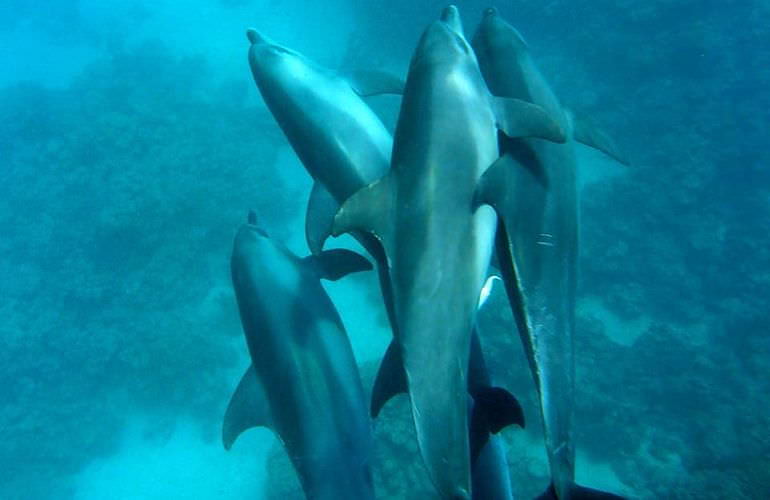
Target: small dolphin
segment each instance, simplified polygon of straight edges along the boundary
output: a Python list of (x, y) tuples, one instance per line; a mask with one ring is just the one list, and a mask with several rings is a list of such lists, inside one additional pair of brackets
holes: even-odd
[(561, 129), (541, 108), (518, 100), (493, 99), (485, 86), (472, 51), (461, 31), (457, 7), (450, 6), (425, 30), (411, 61), (395, 133), (390, 171), (378, 181), (361, 190), (345, 202), (335, 218), (333, 235), (356, 230), (371, 231), (382, 243), (389, 261), (397, 326), (395, 334), (405, 370), (419, 448), (430, 477), (440, 494), (447, 498), (467, 498), (471, 496), (468, 432), (466, 375), (477, 301), (485, 278), (494, 241), (496, 218), (494, 211), (484, 207), (474, 211), (472, 204), (475, 185), (483, 173), (498, 157), (497, 129), (514, 137), (538, 135), (555, 140), (564, 140)]
[(296, 470), (308, 499), (336, 500), (374, 499), (370, 462), (372, 455), (372, 434), (363, 387), (349, 341), (339, 315), (320, 283), (320, 278), (338, 279), (348, 273), (371, 269), (371, 264), (358, 254), (345, 250), (333, 250), (301, 259), (272, 239), (256, 225), (256, 217), (251, 213), (248, 222), (239, 229), (235, 238), (231, 264), (232, 278), (252, 365), (243, 377), (227, 409), (223, 426), (223, 443), (227, 450), (244, 430), (256, 426), (266, 426), (276, 432)]
[[(250, 28), (246, 34), (251, 43), (248, 58), (254, 80), (265, 102), (308, 172), (315, 181), (307, 208), (305, 233), (308, 246), (313, 254), (319, 254), (331, 231), (334, 217), (340, 205), (357, 191), (383, 176), (390, 167), (392, 137), (382, 122), (360, 96), (384, 93), (402, 93), (404, 81), (382, 72), (360, 72), (350, 78), (343, 78), (330, 70), (322, 67), (300, 54), (271, 41)], [(391, 325), (395, 327), (390, 279), (387, 272), (386, 257), (380, 244), (370, 233), (358, 232), (353, 235), (376, 261), (382, 294)]]
[(494, 9), (488, 9), (473, 39), (473, 46), (485, 79), (494, 94), (527, 100), (541, 106), (557, 119), (569, 139), (564, 145), (533, 139), (504, 140), (505, 157), (483, 175), (477, 194), (477, 202), (492, 204), (500, 218), (496, 249), (501, 272), (538, 392), (552, 483), (542, 497), (563, 500), (579, 498), (620, 498), (614, 495), (579, 486), (574, 483), (575, 454), (572, 426), (574, 403), (574, 362), (573, 343), (578, 250), (578, 198), (574, 141), (579, 140), (620, 159), (617, 149), (607, 136), (576, 121), (562, 106), (531, 58), (526, 44), (517, 31), (503, 20)]

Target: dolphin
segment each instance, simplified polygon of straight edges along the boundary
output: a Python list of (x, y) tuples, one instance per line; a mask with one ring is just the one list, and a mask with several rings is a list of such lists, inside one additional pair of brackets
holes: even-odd
[(335, 280), (350, 272), (371, 269), (371, 264), (358, 254), (347, 250), (332, 250), (301, 259), (270, 237), (256, 225), (256, 216), (251, 212), (248, 223), (241, 226), (235, 238), (231, 262), (232, 279), (252, 365), (245, 373), (233, 396), (225, 414), (222, 437), (225, 448), (229, 449), (242, 431), (255, 426), (267, 426), (277, 434), (296, 470), (308, 499), (374, 499), (370, 462), (372, 457), (372, 435), (365, 397), (358, 370), (344, 326), (333, 304), (320, 283), (322, 277)]
[(491, 92), (496, 95), (523, 99), (541, 106), (558, 121), (568, 138), (566, 143), (560, 144), (529, 138), (503, 139), (504, 155), (498, 163), (484, 173), (477, 190), (477, 203), (489, 203), (500, 217), (496, 246), (496, 253), (513, 313), (538, 393), (552, 483), (542, 497), (563, 500), (579, 498), (620, 498), (614, 495), (578, 486), (574, 481), (575, 455), (572, 426), (574, 402), (574, 364), (573, 339), (575, 328), (575, 301), (577, 273), (579, 220), (574, 143), (580, 141), (622, 160), (622, 156), (609, 138), (585, 122), (580, 122), (564, 109), (533, 61), (521, 35), (498, 15), (496, 9), (487, 9), (472, 42), (482, 72)]
[[(341, 204), (357, 191), (383, 176), (390, 167), (392, 136), (378, 117), (363, 100), (362, 96), (403, 92), (403, 80), (382, 72), (360, 72), (345, 78), (294, 51), (273, 42), (253, 29), (249, 29), (246, 33), (251, 45), (247, 56), (254, 80), (265, 102), (314, 182), (307, 208), (305, 234), (308, 247), (314, 255), (320, 253), (331, 231), (334, 217)], [(357, 232), (352, 235), (375, 260), (383, 298), (391, 327), (395, 326), (390, 279), (387, 272), (386, 256), (380, 244), (370, 233)]]
[(390, 171), (379, 180), (357, 192), (343, 204), (334, 221), (333, 235), (357, 230), (372, 232), (383, 244), (392, 281), (396, 323), (395, 338), (406, 376), (419, 449), (429, 475), (438, 492), (445, 498), (469, 498), (471, 494), (469, 455), (466, 374), (477, 300), (485, 278), (493, 246), (496, 223), (495, 212), (487, 207), (472, 210), (474, 189), (483, 172), (498, 158), (497, 129), (515, 137), (536, 135), (559, 141), (565, 139), (558, 125), (539, 107), (518, 100), (494, 99), (485, 86), (472, 50), (462, 34), (457, 7), (450, 6), (425, 30), (411, 60), (395, 132)]

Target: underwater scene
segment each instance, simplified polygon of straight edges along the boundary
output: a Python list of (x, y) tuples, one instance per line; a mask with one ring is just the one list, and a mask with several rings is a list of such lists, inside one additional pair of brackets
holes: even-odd
[(640, 0), (371, 1), (235, 0), (187, 1), (6, 0), (0, 3), (0, 358), (0, 499), (188, 499), (736, 499), (770, 499), (770, 155), (770, 1)]

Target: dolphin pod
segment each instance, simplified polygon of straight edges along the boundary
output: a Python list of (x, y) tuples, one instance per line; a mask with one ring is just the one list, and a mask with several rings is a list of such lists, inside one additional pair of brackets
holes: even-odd
[[(425, 29), (413, 53), (405, 81), (377, 71), (344, 78), (249, 28), (249, 63), (258, 91), (314, 182), (306, 214), (305, 233), (311, 256), (301, 259), (258, 227), (254, 213), (236, 234), (232, 257), (232, 279), (251, 362), (228, 405), (222, 430), (223, 443), (228, 450), (243, 431), (265, 425), (276, 432), (296, 470), (308, 499), (375, 499), (372, 475), (373, 448), (370, 419), (358, 370), (342, 321), (320, 281), (372, 268), (367, 259), (347, 250), (322, 251), (326, 237), (350, 233), (374, 259), (394, 339), (384, 356), (372, 391), (371, 416), (375, 416), (392, 395), (407, 392), (420, 455), (437, 493), (446, 499), (506, 500), (514, 497), (502, 440), (495, 434), (510, 424), (524, 425), (524, 410), (506, 389), (493, 386), (476, 326), (476, 315), (496, 278), (487, 278), (494, 253), (538, 394), (552, 481), (541, 498), (621, 498), (574, 483), (575, 450), (572, 435), (574, 396), (573, 342), (578, 245), (578, 204), (574, 142), (590, 145), (625, 163), (610, 137), (563, 108), (532, 60), (523, 38), (492, 9), (486, 11), (471, 44), (465, 37), (458, 9), (450, 5)], [(403, 93), (393, 137), (361, 97), (381, 93)]]

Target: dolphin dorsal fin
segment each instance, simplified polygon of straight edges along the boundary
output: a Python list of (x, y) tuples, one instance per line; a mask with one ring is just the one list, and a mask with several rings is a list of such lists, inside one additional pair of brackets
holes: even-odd
[(395, 189), (392, 170), (377, 181), (359, 190), (343, 203), (335, 218), (332, 233), (335, 237), (347, 232), (362, 231), (372, 233), (382, 244), (387, 255), (392, 255), (390, 246), (392, 242), (391, 231)]
[(598, 127), (588, 117), (572, 114), (573, 137), (576, 141), (600, 151), (604, 153), (622, 164), (626, 165), (630, 164), (625, 154), (622, 153), (611, 137)]
[(392, 73), (380, 70), (356, 70), (349, 75), (348, 80), (354, 92), (361, 97), (365, 97), (386, 94), (390, 94), (403, 95), (405, 83), (404, 79)]
[(521, 167), (508, 153), (497, 159), (484, 173), (478, 181), (474, 195), (474, 208), (486, 204), (491, 206), (500, 214), (504, 212), (503, 208), (507, 197), (512, 191), (509, 187), (515, 174), (513, 169)]
[(507, 136), (513, 138), (536, 137), (563, 144), (566, 140), (565, 132), (560, 123), (540, 106), (522, 100), (511, 98), (490, 96), (497, 121), (497, 127)]
[(320, 277), (327, 280), (336, 281), (349, 274), (356, 272), (371, 270), (373, 266), (368, 260), (359, 254), (350, 250), (342, 249), (333, 249), (324, 251), (317, 255), (311, 255), (303, 259), (307, 264), (313, 266)]
[(263, 386), (256, 373), (254, 368), (251, 364), (241, 379), (228, 405), (224, 418), (222, 432), (222, 438), (225, 449), (229, 450), (238, 437), (245, 431), (253, 427), (263, 426), (272, 427), (272, 420), (267, 398)]
[(305, 229), (306, 240), (308, 247), (312, 254), (317, 255), (321, 253), (326, 239), (331, 235), (335, 214), (339, 209), (339, 205), (329, 192), (320, 182), (316, 181), (313, 186), (309, 199), (306, 212)]

